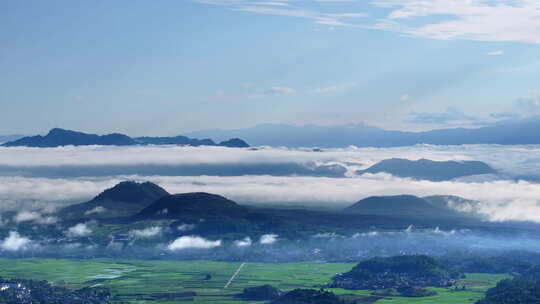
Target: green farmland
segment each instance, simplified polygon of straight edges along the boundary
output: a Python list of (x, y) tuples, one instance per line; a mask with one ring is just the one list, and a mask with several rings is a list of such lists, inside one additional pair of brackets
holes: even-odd
[[(350, 270), (354, 264), (336, 263), (290, 263), (278, 264), (246, 263), (228, 287), (224, 287), (242, 263), (201, 261), (164, 261), (99, 259), (91, 260), (57, 259), (0, 259), (0, 276), (7, 278), (19, 278), (49, 281), (72, 288), (78, 288), (86, 286), (101, 285), (109, 287), (113, 293), (115, 301), (135, 303), (184, 303), (189, 300), (198, 303), (247, 303), (235, 298), (235, 294), (240, 293), (244, 287), (270, 284), (285, 290), (297, 288), (315, 288), (328, 282), (334, 274)], [(396, 297), (379, 299), (369, 298), (371, 291), (355, 291), (332, 289), (335, 293), (366, 300), (364, 303), (371, 303), (376, 300), (376, 304), (431, 303), (446, 304), (473, 303), (482, 297), (484, 292), (506, 276), (498, 275), (468, 274), (463, 282), (467, 287), (467, 291), (456, 291), (440, 288), (433, 288), (438, 292), (437, 296), (421, 298), (404, 298)]]

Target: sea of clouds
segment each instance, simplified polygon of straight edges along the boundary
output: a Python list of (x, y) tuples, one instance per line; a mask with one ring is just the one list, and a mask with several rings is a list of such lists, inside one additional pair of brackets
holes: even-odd
[[(368, 196), (375, 195), (413, 194), (418, 196), (437, 195), (454, 195), (480, 201), (476, 211), (494, 221), (525, 220), (540, 222), (540, 184), (536, 183), (540, 176), (540, 146), (508, 146), (486, 145), (446, 146), (419, 145), (410, 147), (390, 148), (363, 148), (353, 147), (323, 150), (275, 148), (240, 149), (215, 147), (145, 146), (115, 147), (91, 146), (86, 147), (30, 148), (22, 147), (0, 148), (0, 207), (2, 211), (33, 212), (19, 215), (19, 220), (30, 217), (45, 222), (52, 219), (48, 214), (61, 206), (90, 199), (105, 189), (125, 180), (150, 181), (157, 183), (171, 193), (201, 191), (221, 194), (242, 204), (259, 205), (277, 204), (293, 206), (304, 205), (329, 208), (342, 208)], [(477, 160), (485, 162), (500, 172), (497, 176), (468, 178), (442, 182), (422, 181), (397, 177), (386, 174), (368, 174), (359, 176), (354, 172), (368, 167), (381, 160), (394, 157), (406, 158), (414, 160), (424, 158), (435, 160)], [(333, 170), (310, 174), (312, 168), (339, 166), (345, 169), (343, 176), (332, 174)], [(284, 164), (288, 164), (276, 175), (270, 168)], [(219, 167), (216, 174), (208, 174), (208, 167)], [(66, 168), (74, 172), (83, 172), (75, 176), (70, 174), (64, 175)], [(107, 168), (116, 167), (115, 174), (107, 175)], [(168, 168), (176, 168), (164, 174), (159, 172)], [(154, 172), (148, 171), (148, 168), (159, 168)], [(305, 172), (297, 168), (309, 168)]]

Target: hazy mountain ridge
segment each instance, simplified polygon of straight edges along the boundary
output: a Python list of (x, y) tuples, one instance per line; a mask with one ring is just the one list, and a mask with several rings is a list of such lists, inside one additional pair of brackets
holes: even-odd
[(19, 139), (25, 137), (25, 135), (11, 134), (2, 134), (4, 135), (0, 135), (0, 143), (1, 143), (18, 140)]
[(345, 212), (350, 213), (368, 215), (375, 215), (405, 218), (436, 218), (459, 217), (462, 215), (449, 208), (445, 208), (434, 205), (422, 198), (412, 195), (397, 195), (393, 196), (373, 196), (363, 199), (352, 205), (344, 209)]
[(540, 129), (540, 116), (527, 119), (506, 121), (479, 128), (460, 128), (438, 129), (420, 132), (412, 132), (396, 130), (388, 130), (363, 124), (349, 125), (325, 126), (311, 125), (297, 126), (282, 124), (262, 124), (251, 128), (228, 130), (204, 130), (186, 133), (187, 136), (220, 138), (240, 137), (257, 146), (267, 145), (272, 146), (301, 147), (345, 147), (351, 145), (362, 147), (389, 147), (410, 146), (418, 144), (449, 145), (480, 144), (518, 145), (535, 144), (540, 144), (540, 137), (535, 130)]
[(498, 172), (485, 163), (478, 161), (434, 161), (426, 159), (420, 159), (415, 161), (406, 159), (397, 158), (393, 158), (380, 161), (367, 169), (357, 171), (357, 174), (374, 173), (378, 173), (385, 172), (400, 177), (434, 181), (444, 181), (467, 176), (489, 174), (494, 174)]

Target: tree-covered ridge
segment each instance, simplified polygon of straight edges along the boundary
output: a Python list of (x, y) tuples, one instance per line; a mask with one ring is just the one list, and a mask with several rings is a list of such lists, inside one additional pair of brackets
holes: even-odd
[(411, 256), (378, 257), (360, 263), (347, 273), (339, 274), (334, 277), (334, 282), (330, 285), (333, 287), (349, 289), (371, 289), (376, 290), (389, 288), (416, 287), (434, 286), (441, 287), (453, 286), (454, 282), (463, 275), (441, 264), (431, 257), (422, 255), (409, 255)]
[(497, 286), (487, 291), (485, 298), (477, 302), (476, 304), (529, 304), (540, 303), (540, 282), (538, 281), (520, 278), (513, 279), (504, 280), (498, 283)]
[(266, 285), (257, 286), (244, 288), (244, 289), (240, 297), (247, 300), (261, 301), (270, 300), (274, 300), (278, 298), (283, 295), (283, 291), (271, 285), (266, 284)]
[(308, 289), (296, 289), (287, 293), (275, 300), (270, 303), (275, 304), (343, 304), (346, 303), (333, 293), (328, 291)]

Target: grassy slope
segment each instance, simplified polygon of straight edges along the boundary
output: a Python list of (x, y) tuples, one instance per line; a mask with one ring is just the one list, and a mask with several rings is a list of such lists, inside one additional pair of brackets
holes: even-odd
[[(222, 288), (241, 263), (198, 261), (157, 261), (97, 259), (93, 260), (43, 259), (0, 259), (0, 276), (44, 280), (48, 280), (74, 288), (96, 284), (103, 284), (111, 288), (117, 299), (137, 303), (182, 303), (171, 301), (161, 301), (157, 302), (148, 300), (149, 294), (193, 291), (197, 292), (196, 303), (243, 303), (231, 297), (247, 286), (270, 284), (285, 290), (314, 287), (327, 283), (334, 274), (350, 270), (354, 264), (326, 263), (303, 263), (271, 264), (247, 263), (228, 289)], [(505, 277), (504, 275), (469, 274), (466, 280), (468, 290), (464, 292), (454, 292), (440, 288), (433, 288), (440, 294), (434, 297), (418, 298), (396, 298), (379, 300), (376, 304), (434, 303), (445, 304), (473, 303), (481, 297), (486, 289), (495, 285), (497, 281)], [(369, 295), (370, 291), (353, 291), (334, 289), (333, 291), (339, 294)], [(212, 274), (212, 280), (203, 280), (206, 274)]]

